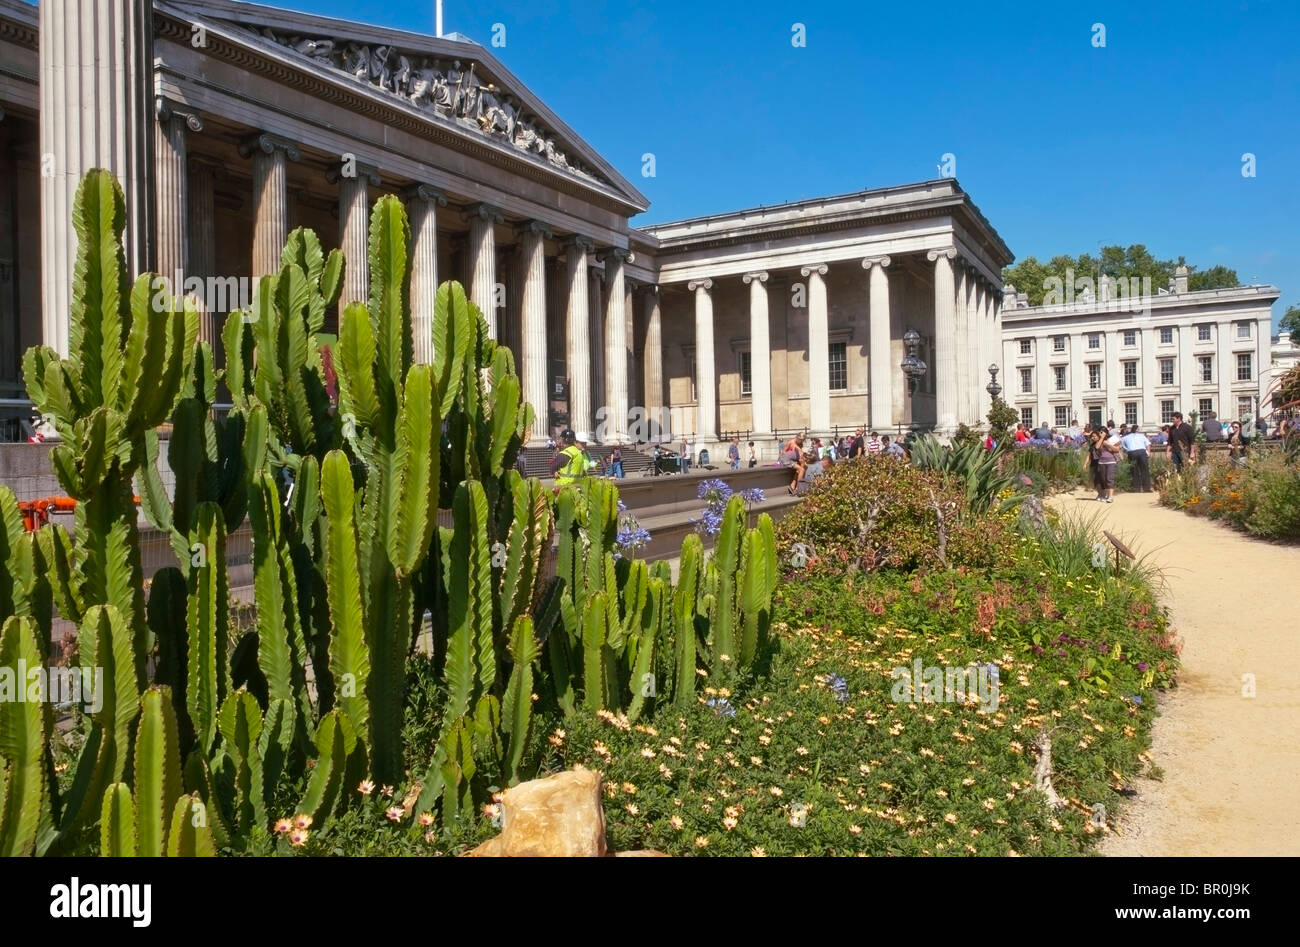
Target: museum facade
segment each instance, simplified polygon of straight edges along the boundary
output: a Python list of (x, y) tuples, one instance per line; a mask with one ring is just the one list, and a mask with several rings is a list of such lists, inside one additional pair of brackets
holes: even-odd
[(223, 291), (205, 294), (202, 335), (220, 350), (219, 327), (249, 282), (278, 269), (280, 251), (290, 230), (306, 225), (348, 258), (343, 302), (366, 298), (366, 234), (370, 207), (381, 194), (398, 195), (408, 206), (412, 232), (412, 302), (415, 357), (432, 358), (430, 323), (438, 281), (458, 278), (482, 310), (494, 335), (513, 349), (527, 399), (539, 408), (534, 443), (565, 427), (595, 431), (607, 442), (690, 435), (700, 449), (736, 434), (755, 441), (765, 457), (783, 432), (921, 426), (951, 433), (959, 423), (978, 424), (990, 406), (987, 366), (1017, 363), (1004, 350), (1002, 270), (1014, 256), (960, 185), (949, 178), (639, 227), (629, 222), (650, 206), (645, 196), (485, 48), (458, 34), (435, 37), (226, 0), (121, 0), (106, 21), (94, 0), (0, 0), (0, 404), (13, 415), (27, 411), (20, 366), (22, 351), (42, 342), (66, 354), (75, 237), (69, 221), (73, 196), (83, 172), (99, 165), (118, 174), (128, 197), (127, 254), (131, 269)]

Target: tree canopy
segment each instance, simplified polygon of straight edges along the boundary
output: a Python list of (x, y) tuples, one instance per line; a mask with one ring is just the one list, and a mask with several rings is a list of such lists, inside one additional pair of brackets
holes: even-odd
[(1281, 319), (1278, 327), (1280, 332), (1290, 332), (1293, 338), (1300, 336), (1300, 305), (1291, 305)]
[[(1238, 286), (1239, 281), (1235, 270), (1219, 265), (1212, 266), (1202, 270), (1180, 256), (1177, 260), (1158, 260), (1140, 243), (1125, 248), (1118, 245), (1101, 247), (1099, 257), (1087, 251), (1074, 258), (1064, 253), (1044, 262), (1031, 255), (1003, 271), (1004, 283), (1014, 284), (1017, 292), (1027, 294), (1030, 305), (1042, 305), (1052, 280), (1066, 281), (1068, 269), (1073, 279), (1088, 278), (1095, 282), (1102, 275), (1127, 280), (1134, 278), (1150, 280), (1150, 292), (1155, 293), (1168, 286), (1178, 265), (1186, 265), (1189, 271), (1189, 291), (1195, 291)], [(1143, 293), (1147, 284), (1142, 281)]]

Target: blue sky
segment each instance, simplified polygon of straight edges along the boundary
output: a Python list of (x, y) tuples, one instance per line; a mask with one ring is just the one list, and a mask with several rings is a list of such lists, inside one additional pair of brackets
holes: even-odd
[[(489, 45), (495, 23), (505, 26), (505, 46), (492, 51), (653, 202), (640, 224), (933, 178), (944, 153), (955, 155), (957, 177), (1018, 258), (1095, 251), (1099, 243), (1145, 243), (1156, 256), (1234, 267), (1243, 282), (1272, 282), (1283, 290), (1274, 319), (1300, 299), (1300, 2), (1250, 0), (1174, 3), (983, 2), (962, 4), (829, 2), (608, 2), (604, 0), (446, 0), (443, 26)], [(432, 33), (434, 1), (277, 0), (282, 7)], [(656, 177), (642, 177), (641, 155), (655, 154)], [(1242, 177), (1243, 153), (1255, 154), (1256, 177)], [(793, 24), (805, 24), (807, 46), (791, 43)], [(1095, 22), (1105, 26), (1105, 48), (1093, 46)]]

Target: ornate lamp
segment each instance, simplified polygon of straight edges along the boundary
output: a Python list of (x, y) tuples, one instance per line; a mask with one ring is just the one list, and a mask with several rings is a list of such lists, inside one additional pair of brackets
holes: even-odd
[(991, 379), (986, 389), (994, 400), (998, 399), (1003, 387), (997, 381), (997, 376), (999, 369), (996, 364), (991, 364), (988, 368)]

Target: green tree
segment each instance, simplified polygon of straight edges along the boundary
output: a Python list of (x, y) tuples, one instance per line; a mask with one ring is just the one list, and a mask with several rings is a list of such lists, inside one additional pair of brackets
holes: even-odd
[(1043, 263), (1032, 255), (1003, 270), (1004, 282), (1014, 284), (1018, 293), (1026, 293), (1031, 305), (1041, 305), (1053, 277), (1065, 285), (1068, 277), (1075, 280), (1075, 293), (1079, 287), (1078, 280), (1088, 278), (1095, 286), (1101, 275), (1127, 281), (1136, 278), (1141, 292), (1155, 293), (1168, 286), (1178, 265), (1187, 265), (1189, 272), (1189, 291), (1195, 291), (1240, 285), (1235, 270), (1217, 264), (1203, 271), (1180, 256), (1177, 260), (1158, 260), (1142, 243), (1126, 247), (1112, 245), (1101, 247), (1097, 255), (1085, 252), (1076, 256), (1058, 255)]
[(1300, 305), (1291, 305), (1281, 319), (1278, 326), (1279, 332), (1288, 332), (1292, 334), (1293, 338), (1300, 334)]

